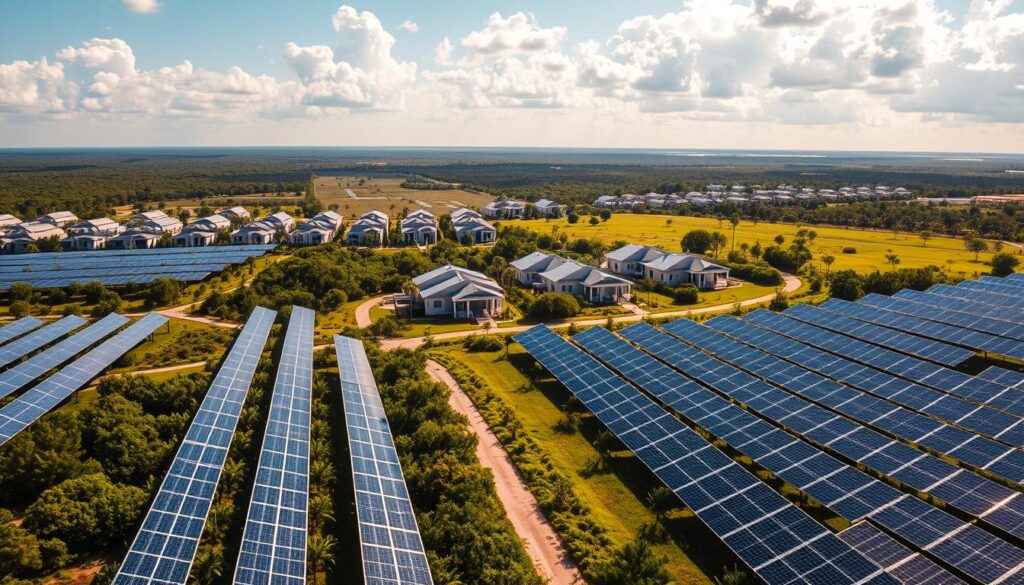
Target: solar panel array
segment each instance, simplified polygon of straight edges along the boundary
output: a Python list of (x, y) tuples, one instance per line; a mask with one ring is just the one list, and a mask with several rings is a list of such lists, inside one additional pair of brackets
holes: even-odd
[(994, 293), (987, 289), (976, 289), (966, 281), (957, 286), (941, 285), (935, 285), (929, 288), (926, 292), (949, 298), (958, 298), (968, 302), (973, 305), (999, 306), (1006, 312), (1017, 315), (1021, 314), (1022, 308), (1015, 302), (1019, 299), (1007, 299), (1006, 295)]
[(971, 401), (1007, 412), (1019, 417), (1024, 416), (1024, 393), (1011, 391), (1002, 385), (919, 359), (854, 339), (792, 319), (790, 311), (780, 314), (764, 310), (758, 310), (746, 316), (746, 320), (812, 346), (876, 368)]
[[(909, 541), (931, 549), (934, 555), (983, 582), (1018, 573), (1024, 552), (978, 527), (963, 522), (844, 465), (766, 424), (739, 408), (716, 408), (721, 402), (695, 392), (655, 363), (622, 345), (607, 342), (602, 356), (631, 363), (630, 376), (638, 380), (648, 377), (649, 391), (689, 418), (704, 409), (710, 411), (692, 420), (785, 480), (802, 489), (851, 522), (867, 516)], [(702, 339), (699, 350), (644, 323), (621, 330), (621, 335), (691, 377), (810, 441), (872, 470), (928, 492), (995, 525), (1021, 533), (1024, 527), (1020, 494), (923, 453), (771, 385), (703, 352), (702, 348), (721, 356)], [(934, 537), (930, 522), (956, 528), (951, 534)]]
[(0, 347), (0, 367), (5, 366), (52, 342), (78, 328), (87, 321), (83, 318), (73, 315), (69, 315), (57, 321), (34, 331), (12, 342)]
[[(712, 353), (751, 373), (793, 393), (841, 413), (868, 426), (872, 426), (913, 443), (919, 444), (1005, 478), (1014, 483), (1024, 481), (1024, 452), (1008, 447), (843, 385), (805, 368), (790, 363), (767, 352), (784, 351), (790, 346), (786, 339), (766, 332), (761, 336), (761, 343), (769, 344), (764, 351), (753, 348), (688, 320), (681, 320), (667, 324), (665, 330), (689, 343), (706, 348)], [(753, 327), (739, 322), (740, 326)]]
[(906, 585), (962, 585), (964, 582), (919, 553), (913, 551), (889, 536), (867, 521), (856, 524), (839, 533), (839, 538), (873, 561)]
[(517, 340), (619, 438), (744, 562), (767, 583), (892, 583), (897, 582), (859, 554), (678, 420), (585, 353), (540, 324), (516, 336)]
[(184, 438), (132, 545), (114, 580), (115, 585), (185, 584), (187, 579), (245, 399), (276, 315), (275, 311), (257, 307), (246, 322), (212, 382)]
[(128, 323), (128, 319), (115, 313), (111, 313), (68, 338), (16, 365), (0, 373), (0, 398), (4, 398), (14, 393), (26, 385), (39, 378), (49, 371), (65, 362)]
[(309, 470), (310, 410), (312, 387), (314, 310), (293, 306), (282, 349), (253, 491), (233, 582), (238, 585), (301, 585), (305, 583)]
[(951, 302), (942, 307), (942, 311), (936, 311), (935, 306), (905, 298), (889, 297), (872, 293), (859, 300), (860, 303), (894, 311), (972, 330), (1017, 340), (1024, 340), (1024, 332), (1018, 323), (1006, 320), (976, 315), (958, 310), (964, 303)]
[(0, 409), (0, 445), (4, 444), (15, 435), (29, 426), (41, 416), (60, 403), (95, 377), (166, 322), (167, 318), (156, 313), (149, 313), (117, 335), (101, 344), (80, 358), (43, 381), (21, 396)]
[(42, 321), (34, 317), (24, 317), (0, 328), (0, 345), (9, 341), (42, 325)]
[(336, 335), (334, 339), (340, 376), (350, 455), (352, 464), (362, 556), (364, 580), (367, 585), (429, 585), (433, 583), (413, 509), (384, 409), (361, 341)]
[(249, 258), (261, 256), (277, 245), (250, 245), (246, 246), (217, 246), (186, 248), (161, 248), (134, 250), (108, 250), (0, 256), (0, 290), (7, 290), (16, 282), (26, 283), (38, 288), (62, 287), (77, 283), (98, 282), (109, 285), (151, 282), (159, 278), (171, 278), (183, 281), (199, 280), (232, 264), (242, 263)]
[(920, 291), (905, 289), (895, 294), (893, 298), (910, 300), (946, 310), (950, 309), (966, 314), (992, 318), (1013, 322), (1020, 322), (1017, 318), (1009, 314), (1010, 312), (1017, 313), (1021, 311), (1014, 311), (995, 305), (976, 302), (966, 303), (961, 299), (930, 290), (926, 291)]

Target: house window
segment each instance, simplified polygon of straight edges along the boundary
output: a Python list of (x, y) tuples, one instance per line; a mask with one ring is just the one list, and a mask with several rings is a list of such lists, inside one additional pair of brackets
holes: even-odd
[(436, 308), (441, 308), (443, 305), (443, 301), (439, 300), (434, 300), (433, 303), (433, 307)]

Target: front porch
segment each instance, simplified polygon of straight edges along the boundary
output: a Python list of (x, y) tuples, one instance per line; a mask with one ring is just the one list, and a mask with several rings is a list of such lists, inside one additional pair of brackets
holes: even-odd
[(500, 298), (487, 298), (483, 299), (475, 299), (453, 300), (453, 308), (452, 317), (456, 319), (474, 319), (481, 316), (487, 316), (491, 317), (502, 312), (503, 306), (503, 300)]
[(614, 285), (596, 286), (584, 286), (584, 294), (582, 295), (585, 300), (593, 304), (612, 304), (620, 302), (622, 300), (629, 300), (631, 297), (631, 286), (619, 284)]

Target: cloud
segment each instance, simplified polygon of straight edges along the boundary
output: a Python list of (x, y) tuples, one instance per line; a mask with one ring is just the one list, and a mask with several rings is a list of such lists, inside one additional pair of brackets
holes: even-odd
[(151, 13), (158, 12), (162, 7), (160, 0), (123, 0), (123, 3), (130, 11), (138, 13)]
[(471, 32), (461, 40), (461, 46), (466, 52), (468, 61), (478, 61), (490, 56), (503, 56), (519, 54), (532, 54), (548, 52), (559, 46), (566, 36), (567, 29), (563, 27), (541, 28), (532, 16), (519, 11), (504, 19), (500, 13), (494, 12), (488, 19), (483, 29)]
[(399, 26), (404, 30), (411, 33), (415, 33), (419, 32), (419, 25), (412, 21), (407, 19)]
[(435, 57), (434, 59), (437, 64), (444, 66), (452, 65), (451, 56), (454, 48), (449, 38), (447, 36), (435, 47)]

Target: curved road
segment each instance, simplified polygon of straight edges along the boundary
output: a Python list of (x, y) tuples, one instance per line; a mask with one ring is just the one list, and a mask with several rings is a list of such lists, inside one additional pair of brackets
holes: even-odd
[[(716, 312), (732, 308), (736, 303), (724, 304), (698, 308), (652, 314), (648, 313), (622, 316), (611, 318), (614, 323), (636, 322), (640, 321), (649, 315), (656, 318), (671, 317), (681, 317)], [(413, 349), (424, 343), (425, 337), (404, 338), (385, 339), (380, 342), (381, 348), (385, 350), (391, 350), (399, 348)], [(434, 340), (456, 339), (474, 335), (480, 335), (486, 333), (483, 329), (470, 330), (442, 333), (432, 336)], [(607, 318), (576, 321), (572, 322), (566, 321), (547, 323), (550, 328), (565, 328), (574, 323), (579, 326), (605, 325)], [(783, 292), (790, 293), (796, 291), (802, 284), (801, 280), (793, 275), (785, 274)], [(773, 299), (776, 293), (773, 293), (738, 302), (743, 307), (764, 303)], [(514, 333), (528, 330), (531, 326), (524, 326), (502, 327), (491, 331), (494, 333)]]

